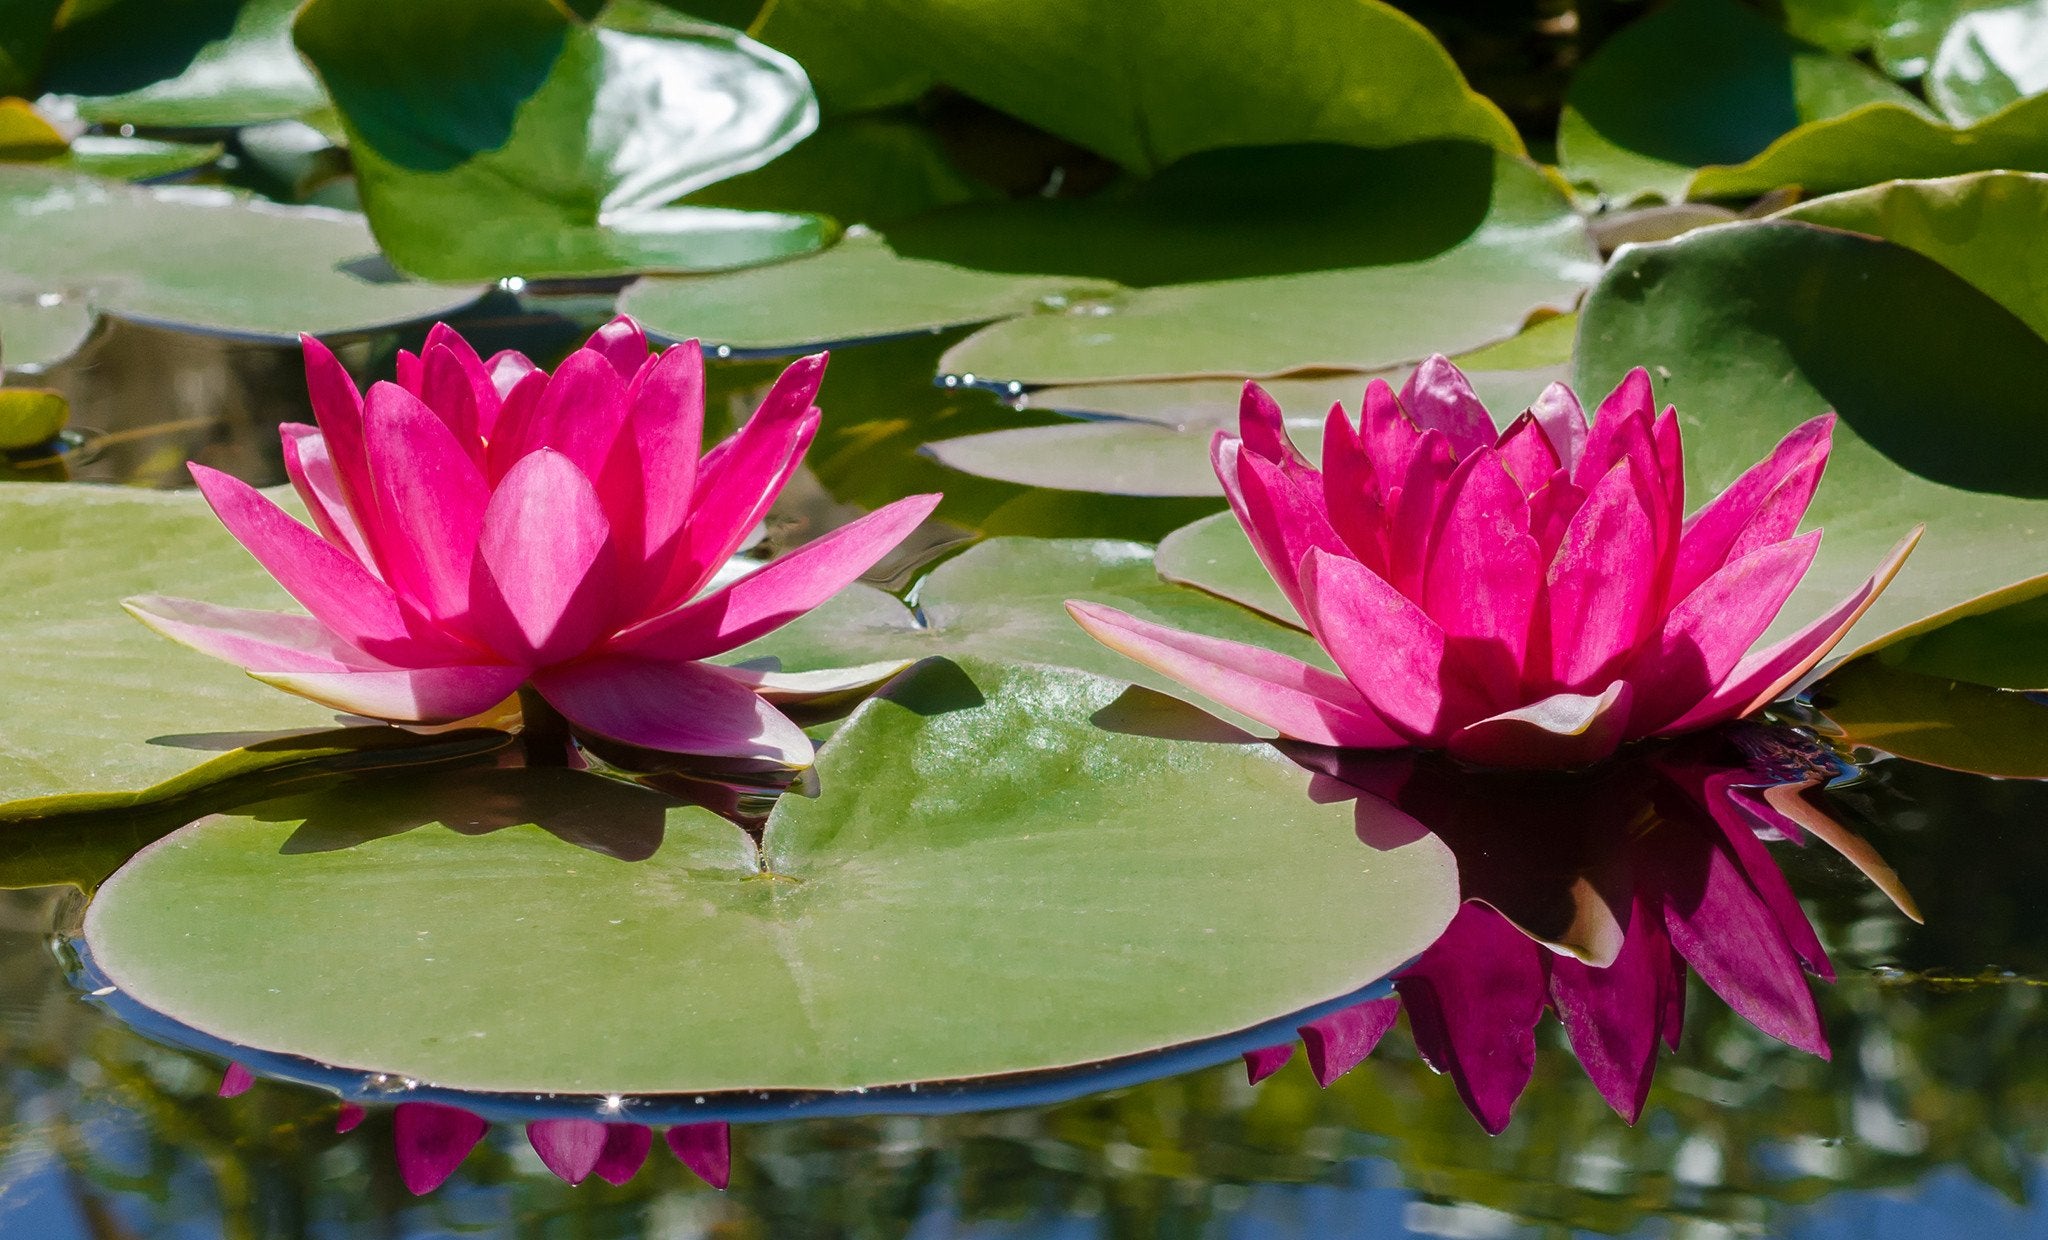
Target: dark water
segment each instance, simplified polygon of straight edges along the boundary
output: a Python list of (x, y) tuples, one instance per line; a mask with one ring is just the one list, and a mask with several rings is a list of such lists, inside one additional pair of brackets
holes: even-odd
[[(1993, 780), (1887, 759), (1824, 797), (1836, 818), (1864, 833), (1897, 868), (1928, 918), (1916, 928), (1832, 853), (1776, 847), (1842, 978), (1818, 990), (1834, 1053), (1826, 1062), (1764, 1038), (1695, 982), (1680, 1052), (1663, 1057), (1643, 1120), (1632, 1128), (1612, 1115), (1547, 1021), (1535, 1077), (1505, 1134), (1488, 1138), (1397, 1030), (1366, 1063), (1325, 1091), (1297, 1061), (1255, 1088), (1235, 1063), (1054, 1106), (969, 1115), (796, 1121), (736, 1127), (732, 1187), (715, 1193), (659, 1152), (628, 1187), (562, 1185), (543, 1169), (515, 1127), (499, 1126), (440, 1191), (416, 1200), (397, 1181), (387, 1113), (337, 1137), (332, 1098), (269, 1082), (232, 1101), (215, 1098), (222, 1061), (158, 1045), (129, 1030), (70, 986), (54, 930), (75, 915), (77, 893), (45, 887), (0, 895), (0, 1236), (31, 1238), (334, 1236), (707, 1237), (1500, 1237), (1589, 1233), (1697, 1237), (2048, 1236), (2042, 1160), (2048, 1133), (2048, 783)], [(985, 395), (925, 388), (940, 340), (919, 338), (837, 354), (826, 430), (770, 533), (793, 544), (893, 494), (943, 485), (959, 530), (1152, 537), (1216, 506), (1202, 501), (1114, 500), (983, 483), (945, 471), (914, 453), (923, 440), (1017, 423)], [(173, 486), (188, 455), (267, 483), (281, 478), (269, 427), (305, 416), (290, 353), (118, 326), (50, 380), (73, 394), (85, 446), (62, 469), (81, 479)], [(574, 331), (503, 305), (485, 328), (541, 354), (568, 346)], [(774, 367), (736, 361), (720, 365), (713, 405), (738, 401)], [(351, 361), (378, 373), (397, 341), (359, 344)]]

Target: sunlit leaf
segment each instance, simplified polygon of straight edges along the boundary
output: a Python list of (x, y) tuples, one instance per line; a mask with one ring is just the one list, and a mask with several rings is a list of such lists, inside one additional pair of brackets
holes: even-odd
[(69, 417), (69, 403), (61, 392), (46, 389), (19, 387), (0, 388), (0, 451), (28, 449), (45, 444), (63, 428)]
[(2023, 98), (2048, 89), (2048, 5), (2037, 1), (1971, 12), (1958, 20), (1943, 38), (1926, 81), (1928, 94), (1951, 122), (1961, 125), (1979, 121)]
[(104, 885), (86, 917), (95, 962), (127, 997), (216, 1037), (338, 1065), (467, 1089), (588, 1094), (857, 1089), (1081, 1066), (1237, 1032), (1346, 994), (1378, 979), (1431, 942), (1457, 906), (1455, 864), (1434, 836), (1379, 850), (1359, 842), (1351, 803), (1315, 804), (1306, 772), (1265, 747), (1156, 737), (1116, 724), (1119, 684), (1071, 671), (930, 663), (863, 707), (819, 755), (820, 798), (785, 797), (769, 820), (760, 850), (731, 823), (641, 790), (566, 771), (509, 771), (378, 781), (201, 822), (144, 852)]
[(65, 23), (51, 42), (45, 89), (72, 99), (81, 117), (92, 122), (182, 128), (227, 128), (300, 116), (326, 103), (319, 85), (291, 46), (290, 25), (299, 0), (189, 0), (180, 4), (155, 0), (117, 0)]
[(740, 267), (808, 252), (831, 239), (831, 222), (807, 215), (667, 205), (693, 190), (764, 163), (812, 131), (817, 109), (797, 64), (724, 28), (696, 23), (640, 0), (616, 0), (595, 23), (577, 20), (548, 0), (485, 0), (457, 5), (421, 5), (408, 0), (313, 0), (294, 25), (298, 45), (320, 72), (345, 122), (364, 206), (380, 243), (398, 266), (434, 279), (607, 275), (649, 270), (702, 271)]
[(318, 334), (364, 330), (443, 314), (476, 300), (480, 288), (423, 284), (396, 277), (383, 261), (360, 217), (316, 208), (288, 208), (210, 186), (143, 188), (27, 165), (0, 165), (0, 225), (9, 243), (0, 253), (0, 301), (38, 300), (50, 294), (81, 300), (97, 311), (173, 326), (237, 336), (290, 341), (301, 331)]
[(1815, 688), (1815, 702), (1841, 732), (1847, 745), (1868, 747), (1921, 763), (2004, 778), (2048, 779), (2048, 705), (2021, 694), (1919, 673), (1892, 666), (1880, 658), (1856, 661)]

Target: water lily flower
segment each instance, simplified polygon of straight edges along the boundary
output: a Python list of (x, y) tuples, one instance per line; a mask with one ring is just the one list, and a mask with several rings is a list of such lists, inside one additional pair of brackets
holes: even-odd
[(1211, 457), (1232, 509), (1273, 578), (1341, 675), (1266, 649), (1174, 630), (1086, 601), (1067, 604), (1076, 621), (1106, 645), (1293, 740), (1348, 748), (1439, 747), (1470, 763), (1519, 767), (1573, 767), (1600, 760), (1631, 739), (1691, 731), (1755, 711), (1799, 680), (1836, 645), (1898, 571), (1917, 530), (1850, 596), (1783, 640), (1751, 653), (1815, 556), (1821, 532), (1796, 532), (1828, 459), (1833, 415), (1806, 422), (1706, 506), (1686, 517), (1683, 448), (1674, 409), (1658, 415), (1647, 373), (1633, 370), (1587, 419), (1573, 391), (1556, 383), (1502, 432), (1454, 365), (1439, 355), (1417, 369), (1399, 394), (1377, 379), (1367, 387), (1357, 423), (1339, 406), (1328, 415), (1319, 469), (1289, 441), (1278, 405), (1254, 383), (1245, 387), (1238, 435), (1218, 432)]
[(730, 438), (702, 453), (704, 363), (694, 340), (652, 356), (640, 327), (620, 316), (548, 374), (514, 351), (483, 359), (453, 329), (437, 324), (420, 355), (400, 354), (397, 382), (377, 382), (363, 395), (319, 341), (302, 338), (316, 423), (282, 427), (285, 468), (315, 527), (308, 529), (246, 483), (194, 463), (191, 473), (218, 517), (308, 613), (268, 613), (161, 596), (130, 599), (128, 609), (160, 633), (240, 666), (260, 680), (345, 712), (394, 722), (443, 723), (476, 715), (527, 686), (579, 731), (640, 748), (794, 767), (810, 764), (812, 742), (776, 705), (876, 679), (877, 669), (801, 676), (718, 667), (705, 660), (765, 635), (825, 600), (872, 566), (933, 511), (937, 495), (911, 496), (869, 514), (726, 584), (713, 582), (791, 478), (820, 423), (814, 400), (826, 362), (822, 353), (790, 364), (751, 419)]
[[(1834, 980), (1830, 961), (1759, 833), (1801, 842), (1812, 832), (1869, 868), (1869, 846), (1810, 802), (1791, 800), (1821, 782), (1811, 761), (1787, 770), (1791, 733), (1744, 724), (1743, 730), (1608, 770), (1598, 781), (1538, 782), (1542, 778), (1486, 776), (1401, 755), (1347, 754), (1303, 747), (1292, 752), (1326, 781), (1323, 794), (1356, 797), (1362, 828), (1391, 812), (1438, 834), (1457, 856), (1465, 902), (1443, 936), (1394, 978), (1394, 995), (1351, 1006), (1298, 1029), (1314, 1077), (1325, 1086), (1364, 1060), (1405, 1010), (1414, 1044), (1426, 1062), (1450, 1076), (1473, 1115), (1492, 1133), (1503, 1130), (1534, 1069), (1536, 1027), (1547, 1010), (1558, 1017), (1583, 1068), (1612, 1108), (1631, 1124), (1639, 1117), (1651, 1082), (1658, 1045), (1678, 1048), (1689, 970), (1764, 1034), (1824, 1058), (1830, 1049), (1804, 974)], [(1295, 1047), (1290, 1043), (1247, 1053), (1247, 1072), (1255, 1082), (1287, 1063)], [(1918, 915), (1891, 877), (1904, 912)]]

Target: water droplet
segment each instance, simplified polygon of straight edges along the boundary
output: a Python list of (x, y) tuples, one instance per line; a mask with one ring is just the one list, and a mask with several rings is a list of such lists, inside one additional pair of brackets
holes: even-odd
[(118, 988), (110, 985), (89, 992), (89, 997), (101, 998), (118, 993)]
[(501, 282), (501, 286), (505, 291), (516, 295), (524, 290), (527, 282), (523, 277), (512, 276), (504, 278)]
[(733, 352), (730, 346), (726, 345), (719, 345), (714, 350), (715, 356), (722, 359), (730, 358)]
[(377, 1073), (365, 1077), (361, 1089), (363, 1093), (386, 1095), (404, 1094), (417, 1088), (419, 1083), (414, 1079), (391, 1074)]
[(59, 293), (42, 293), (37, 296), (36, 301), (38, 306), (44, 308), (52, 308), (61, 304), (64, 300), (63, 295)]

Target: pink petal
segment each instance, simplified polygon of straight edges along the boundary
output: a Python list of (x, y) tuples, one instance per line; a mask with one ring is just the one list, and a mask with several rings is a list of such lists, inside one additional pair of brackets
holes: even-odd
[(1240, 434), (1248, 450), (1274, 464), (1309, 468), (1309, 463), (1292, 442), (1286, 430), (1283, 411), (1270, 395), (1255, 382), (1247, 381), (1241, 392), (1239, 419)]
[(479, 387), (495, 404), (496, 392), (471, 351), (467, 358), (477, 368), (474, 374), (464, 368), (463, 360), (447, 345), (434, 345), (424, 352), (419, 397), (448, 427), (451, 433), (473, 460), (481, 464), (483, 448), (480, 428), (484, 421), (479, 399)]
[(398, 349), (395, 361), (395, 381), (408, 392), (418, 395), (423, 386), (423, 367), (419, 356), (406, 349)]
[(1547, 953), (1499, 914), (1482, 904), (1466, 903), (1443, 934), (1416, 963), (1397, 977), (1396, 986), (1417, 1049), (1434, 1068), (1451, 1075), (1470, 1111), (1489, 1132), (1497, 1134), (1507, 1126), (1513, 1105), (1532, 1076), (1535, 1057), (1534, 1030), (1547, 1000)]
[(730, 1177), (731, 1157), (729, 1124), (721, 1122), (672, 1126), (665, 1131), (664, 1139), (677, 1158), (697, 1176), (716, 1189), (726, 1189)]
[(1654, 646), (1646, 647), (1631, 674), (1637, 688), (1637, 702), (1631, 728), (1636, 735), (1651, 734), (1686, 713), (1728, 677), (1756, 639), (1770, 626), (1811, 562), (1819, 547), (1820, 531), (1757, 550), (1722, 567), (1669, 613)]
[(254, 1079), (249, 1070), (239, 1062), (231, 1062), (225, 1071), (222, 1082), (217, 1092), (220, 1098), (233, 1098), (245, 1093), (253, 1087)]
[(529, 1122), (524, 1128), (530, 1144), (545, 1166), (562, 1180), (572, 1185), (581, 1183), (594, 1169), (603, 1151), (606, 1138), (606, 1126), (598, 1121), (572, 1119)]
[(1444, 632), (1427, 614), (1370, 570), (1355, 561), (1312, 549), (1303, 562), (1301, 584), (1305, 614), (1318, 640), (1357, 691), (1389, 725), (1415, 740), (1433, 739), (1447, 730), (1448, 719), (1466, 704), (1455, 691), (1447, 694)]
[(1547, 565), (1553, 564), (1572, 519), (1585, 504), (1587, 494), (1570, 482), (1568, 470), (1560, 467), (1547, 482), (1530, 495), (1530, 533), (1537, 541), (1542, 562)]
[(1320, 1086), (1326, 1087), (1361, 1063), (1398, 1019), (1401, 1009), (1401, 999), (1387, 997), (1354, 1005), (1304, 1025), (1299, 1030), (1312, 1072)]
[(481, 636), (507, 661), (538, 666), (558, 662), (583, 652), (607, 630), (615, 600), (617, 567), (610, 545), (610, 529), (594, 486), (566, 456), (545, 447), (525, 457), (501, 480), (486, 509), (474, 571), (472, 622)]
[(812, 403), (822, 379), (827, 356), (819, 354), (799, 359), (784, 370), (757, 411), (735, 435), (706, 455), (701, 463), (693, 503), (674, 568), (670, 572), (666, 597), (680, 603), (693, 596), (762, 519), (796, 468), (816, 432), (820, 418)]
[(1662, 894), (1663, 919), (1673, 945), (1704, 981), (1738, 1013), (1767, 1035), (1825, 1058), (1829, 1051), (1805, 976), (1777, 924), (1727, 851), (1705, 840), (1669, 838), (1672, 832), (1659, 832), (1667, 838), (1646, 842), (1637, 871)]
[(1668, 734), (1691, 730), (1750, 714), (1768, 704), (1819, 664), (1864, 615), (1895, 576), (1925, 529), (1917, 525), (1887, 556), (1872, 577), (1833, 608), (1797, 632), (1769, 648), (1747, 655), (1714, 691), (1662, 731)]
[(621, 1123), (607, 1124), (604, 1146), (593, 1171), (598, 1177), (614, 1185), (622, 1185), (630, 1181), (644, 1164), (652, 1144), (652, 1130), (645, 1125)]
[(372, 476), (377, 490), (380, 528), (374, 536), (392, 585), (439, 622), (459, 618), (468, 611), (472, 568), (489, 492), (481, 471), (445, 423), (415, 397), (392, 383), (374, 384), (366, 403), (366, 428)]
[(1352, 556), (1384, 576), (1388, 515), (1380, 499), (1374, 466), (1357, 431), (1340, 405), (1333, 405), (1326, 419), (1322, 463), (1323, 506), (1330, 524)]
[(813, 746), (800, 727), (717, 666), (697, 662), (668, 662), (624, 655), (596, 655), (543, 670), (533, 677), (533, 686), (574, 725), (589, 732), (643, 748), (700, 756), (756, 759), (796, 768), (808, 766), (814, 758)]
[(1242, 450), (1240, 441), (1220, 432), (1212, 441), (1212, 463), (1221, 477), (1227, 469), (1234, 481), (1225, 491), (1259, 558), (1298, 612), (1302, 608), (1297, 579), (1301, 559), (1312, 547), (1349, 555), (1325, 513), (1322, 479), (1309, 468), (1278, 464), (1258, 454)]
[(323, 437), (316, 428), (299, 424), (282, 424), (280, 428), (283, 462), (289, 479), (314, 520), (315, 525), (325, 539), (345, 551), (375, 577), (379, 574), (378, 563), (343, 495), (339, 478)]
[(392, 590), (345, 553), (294, 520), (244, 482), (196, 463), (189, 466), (198, 488), (229, 531), (296, 600), (331, 630), (371, 654), (395, 645), (412, 646), (412, 638)]
[(1532, 412), (1526, 412), (1515, 420), (1501, 438), (1498, 449), (1501, 462), (1525, 495), (1532, 494), (1546, 485), (1563, 464), (1561, 458)]
[(1673, 773), (1700, 806), (1707, 810), (1749, 883), (1764, 904), (1792, 952), (1806, 968), (1828, 982), (1835, 979), (1833, 968), (1822, 944), (1768, 848), (1760, 841), (1736, 799), (1735, 780), (1745, 777), (1735, 772), (1719, 771), (1703, 776), (1698, 771)]
[[(1612, 469), (1616, 461), (1632, 453), (1623, 438), (1631, 428), (1642, 434), (1642, 448), (1649, 448), (1648, 434), (1655, 411), (1652, 385), (1644, 368), (1638, 367), (1629, 372), (1597, 409), (1584, 448), (1574, 466), (1573, 482), (1582, 488), (1589, 488)], [(1649, 461), (1639, 464), (1639, 472), (1647, 478)]]
[(1671, 947), (1654, 910), (1637, 902), (1621, 951), (1609, 967), (1595, 968), (1568, 956), (1551, 959), (1550, 999), (1569, 1035), (1575, 1055), (1609, 1105), (1631, 1125), (1638, 1119), (1654, 1073), (1656, 1047), (1665, 1004), (1665, 988), (1683, 981), (1671, 977)]
[(1293, 1041), (1280, 1045), (1244, 1052), (1242, 1057), (1246, 1066), (1248, 1083), (1254, 1085), (1276, 1072), (1291, 1060), (1295, 1049)]
[(651, 590), (660, 588), (695, 493), (703, 426), (704, 378), (701, 350), (694, 340), (670, 348), (640, 372), (628, 389), (628, 417), (606, 464), (601, 492), (609, 501), (614, 530), (626, 564), (650, 563), (646, 584)]
[(1420, 431), (1402, 408), (1393, 390), (1384, 380), (1375, 378), (1368, 383), (1361, 402), (1359, 425), (1360, 438), (1377, 479), (1382, 501), (1387, 501), (1387, 490), (1400, 481), (1419, 442)]
[(496, 705), (516, 691), (527, 676), (524, 667), (491, 664), (405, 669), (326, 672), (250, 669), (250, 675), (266, 683), (346, 713), (395, 722), (442, 723), (463, 719)]
[(628, 415), (627, 383), (603, 355), (587, 349), (571, 353), (555, 371), (537, 401), (516, 427), (501, 426), (501, 435), (517, 435), (516, 441), (508, 446), (507, 473), (518, 460), (541, 448), (551, 448), (567, 456), (588, 478), (600, 478)]
[(883, 685), (914, 664), (915, 660), (904, 658), (839, 668), (797, 672), (767, 671), (744, 667), (720, 665), (727, 675), (772, 704), (807, 704), (851, 694), (864, 694)]
[(1418, 429), (1442, 431), (1456, 455), (1461, 458), (1483, 446), (1493, 445), (1498, 434), (1491, 417), (1462, 372), (1442, 354), (1431, 355), (1412, 373), (1399, 394), (1400, 403)]
[(1193, 634), (1154, 624), (1101, 605), (1069, 600), (1067, 610), (1084, 630), (1108, 647), (1292, 739), (1314, 744), (1353, 748), (1386, 748), (1404, 746), (1406, 739), (1387, 726), (1350, 684), (1340, 677), (1287, 656), (1255, 646)]
[(551, 384), (551, 376), (535, 367), (519, 377), (504, 395), (498, 416), (486, 447), (485, 472), (488, 480), (495, 482), (538, 444), (536, 420), (539, 407)]
[(1512, 701), (1520, 683), (1529, 640), (1532, 610), (1541, 584), (1542, 571), (1537, 543), (1528, 535), (1528, 508), (1522, 492), (1491, 447), (1482, 447), (1458, 463), (1440, 516), (1441, 528), (1432, 543), (1422, 599), (1426, 611), (1445, 632), (1447, 660), (1463, 668), (1471, 681), (1496, 705)]
[(907, 497), (866, 515), (772, 561), (730, 585), (621, 634), (611, 648), (668, 660), (702, 659), (743, 645), (792, 621), (839, 592), (883, 558), (930, 515), (942, 497), (932, 494)]
[(481, 1117), (460, 1108), (433, 1103), (409, 1102), (397, 1105), (394, 1120), (394, 1136), (401, 1180), (414, 1195), (425, 1195), (445, 1182), (486, 1134), (489, 1125)]
[(1740, 541), (1746, 550), (1788, 538), (1794, 533), (1827, 464), (1835, 418), (1831, 413), (1811, 420), (1790, 432), (1765, 459), (1752, 467), (1686, 521), (1679, 546), (1671, 597), (1682, 599), (1738, 553), (1734, 550)]
[(1550, 685), (1575, 693), (1610, 682), (1636, 641), (1651, 603), (1653, 532), (1630, 462), (1623, 460), (1601, 477), (1569, 524), (1547, 575), (1547, 629)]
[(1588, 422), (1574, 391), (1561, 382), (1552, 382), (1539, 396), (1529, 411), (1542, 428), (1563, 467), (1569, 470), (1574, 467), (1583, 454), (1588, 435)]
[(601, 356), (611, 363), (622, 380), (631, 380), (649, 358), (649, 346), (643, 330), (632, 317), (621, 314), (615, 317), (597, 330), (582, 347)]
[(366, 1117), (365, 1109), (354, 1103), (342, 1102), (339, 1107), (334, 1130), (339, 1135), (353, 1131)]
[(325, 345), (310, 335), (301, 334), (300, 339), (310, 403), (333, 464), (341, 493), (359, 528), (369, 526), (374, 521), (375, 501), (364, 440), (363, 402), (352, 378)]
[[(483, 363), (484, 369), (500, 402), (507, 397), (516, 385), (528, 375), (538, 370), (536, 364), (524, 354), (515, 350), (505, 349), (493, 355)], [(491, 427), (481, 428), (486, 435), (490, 434)]]
[(1448, 441), (1440, 431), (1430, 430), (1420, 435), (1396, 484), (1386, 493), (1385, 502), (1389, 515), (1386, 581), (1410, 597), (1420, 596), (1433, 540), (1441, 524), (1441, 509), (1458, 464)]
[(1446, 748), (1453, 756), (1478, 765), (1532, 769), (1568, 769), (1589, 765), (1610, 756), (1626, 738), (1634, 691), (1627, 681), (1615, 680), (1600, 695), (1554, 694), (1529, 705), (1510, 710), (1465, 726), (1450, 737)]
[(195, 600), (158, 596), (140, 596), (123, 601), (124, 608), (143, 624), (162, 635), (212, 657), (255, 671), (343, 672), (385, 668), (389, 665), (365, 655), (311, 616), (224, 607)]

